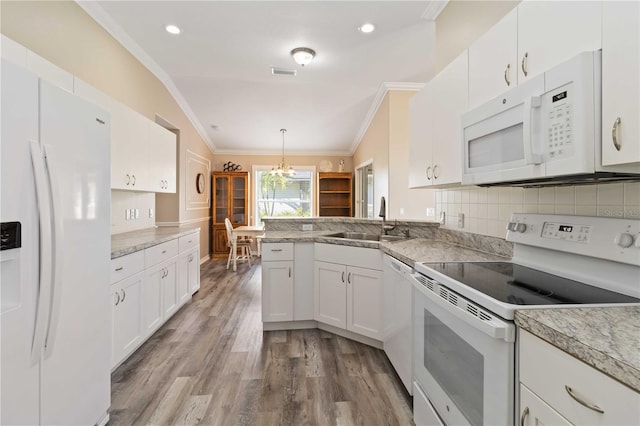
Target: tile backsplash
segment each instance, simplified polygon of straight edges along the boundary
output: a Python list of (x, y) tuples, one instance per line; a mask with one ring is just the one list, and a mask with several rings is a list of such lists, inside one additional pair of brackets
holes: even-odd
[[(436, 199), (436, 218), (444, 211), (446, 216), (445, 228), (504, 238), (506, 234), (506, 227), (512, 213), (535, 213), (614, 217), (640, 219), (640, 181), (631, 183), (614, 183), (595, 185), (552, 187), (548, 188), (531, 188), (493, 187), (489, 188), (469, 187), (437, 190), (435, 195)], [(464, 214), (463, 226), (458, 228), (458, 217), (460, 213)]]

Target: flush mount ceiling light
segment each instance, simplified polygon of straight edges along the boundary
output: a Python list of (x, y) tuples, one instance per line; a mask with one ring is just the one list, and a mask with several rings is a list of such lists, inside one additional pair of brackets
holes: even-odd
[(177, 35), (181, 33), (182, 31), (178, 26), (171, 24), (165, 26), (165, 30), (169, 33), (175, 35)]
[(270, 172), (270, 176), (280, 176), (280, 177), (284, 176), (293, 177), (296, 173), (294, 169), (290, 165), (286, 165), (284, 159), (284, 135), (287, 130), (285, 129), (279, 129), (282, 134), (282, 158), (280, 164), (274, 166)]
[(304, 47), (300, 47), (294, 49), (290, 52), (295, 62), (302, 66), (309, 64), (314, 59), (315, 55), (315, 51), (309, 48)]
[(374, 31), (375, 30), (375, 26), (371, 23), (366, 23), (364, 24), (357, 29), (363, 33), (370, 33)]

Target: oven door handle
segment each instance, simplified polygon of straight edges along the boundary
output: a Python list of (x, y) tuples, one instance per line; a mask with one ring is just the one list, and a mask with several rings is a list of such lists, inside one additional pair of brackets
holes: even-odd
[(499, 340), (503, 340), (506, 342), (515, 342), (515, 328), (514, 324), (501, 320), (491, 313), (491, 319), (481, 319), (433, 293), (428, 289), (421, 282), (415, 278), (415, 274), (410, 274), (414, 283), (414, 287), (431, 301), (464, 322), (494, 339)]

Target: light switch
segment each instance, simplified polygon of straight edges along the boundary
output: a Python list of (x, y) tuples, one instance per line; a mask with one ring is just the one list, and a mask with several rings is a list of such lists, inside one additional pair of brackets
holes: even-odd
[(153, 218), (154, 216), (153, 208), (149, 208), (148, 210), (148, 214), (149, 218)]
[(135, 213), (135, 219), (139, 219), (140, 216), (139, 209), (135, 208), (137, 209), (134, 209)]
[(131, 218), (130, 211), (129, 209), (125, 209), (125, 220), (130, 220)]

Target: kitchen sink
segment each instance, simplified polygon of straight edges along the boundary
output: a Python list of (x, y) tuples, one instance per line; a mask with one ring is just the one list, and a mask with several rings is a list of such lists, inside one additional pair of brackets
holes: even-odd
[(341, 233), (330, 234), (325, 236), (330, 237), (348, 239), (362, 240), (371, 241), (388, 241), (386, 242), (394, 241), (407, 240), (412, 237), (399, 236), (391, 235), (383, 235), (370, 233), (356, 232), (339, 232)]

